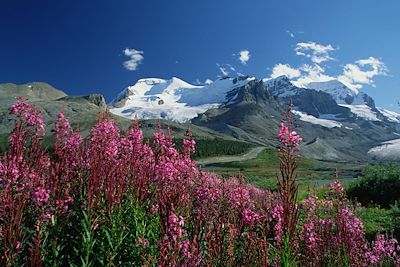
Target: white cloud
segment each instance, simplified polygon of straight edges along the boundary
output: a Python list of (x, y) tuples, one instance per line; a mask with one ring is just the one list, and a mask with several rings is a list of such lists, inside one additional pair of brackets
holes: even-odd
[(229, 70), (224, 67), (219, 65), (218, 63), (217, 65), (220, 71), (223, 76), (228, 76), (229, 72)]
[(210, 84), (214, 82), (210, 79), (206, 79), (204, 83), (206, 84)]
[(369, 57), (369, 58), (358, 60), (353, 64), (345, 64), (342, 75), (338, 76), (338, 80), (340, 81), (350, 88), (355, 89), (360, 89), (365, 83), (372, 86), (376, 86), (374, 84), (373, 78), (378, 75), (387, 75), (388, 70), (386, 66), (382, 61), (378, 59), (373, 57)]
[(288, 30), (286, 30), (286, 33), (292, 38), (294, 38), (295, 37), (294, 33)]
[(133, 71), (137, 70), (139, 64), (141, 64), (144, 58), (143, 56), (144, 52), (142, 51), (134, 50), (136, 49), (125, 48), (123, 52), (125, 56), (129, 57), (130, 59), (124, 62), (123, 61), (123, 66), (128, 70)]
[(358, 60), (353, 63), (349, 63), (344, 66), (341, 74), (337, 75), (330, 75), (325, 72), (326, 68), (319, 63), (334, 59), (328, 53), (335, 50), (331, 45), (326, 45), (326, 46), (312, 42), (306, 43), (298, 43), (295, 49), (296, 55), (308, 57), (312, 63), (310, 64), (304, 64), (299, 67), (293, 67), (288, 64), (284, 64), (280, 63), (275, 65), (272, 70), (270, 77), (275, 78), (282, 75), (285, 75), (292, 80), (293, 84), (299, 87), (305, 87), (312, 82), (323, 82), (337, 79), (351, 89), (356, 90), (360, 89), (365, 85), (369, 85), (374, 86), (374, 77), (381, 75), (387, 75), (388, 70), (383, 61), (374, 57), (370, 57)]
[(296, 55), (304, 56), (311, 59), (311, 61), (317, 64), (334, 59), (328, 54), (331, 52), (336, 50), (330, 44), (326, 45), (322, 45), (314, 42), (308, 42), (306, 43), (302, 42), (296, 44), (296, 48), (295, 49)]
[(240, 60), (242, 64), (246, 65), (250, 58), (251, 57), (250, 52), (249, 50), (243, 50), (239, 52), (239, 60)]
[(238, 73), (234, 67), (230, 64), (218, 64), (218, 63), (216, 64), (222, 75), (222, 77), (230, 76), (228, 75), (231, 73), (238, 74)]
[(214, 82), (210, 79), (208, 77), (204, 82), (200, 81), (200, 80), (198, 77), (194, 83), (198, 85), (202, 85), (203, 84), (208, 85), (212, 83)]
[(293, 68), (288, 64), (282, 64), (280, 63), (275, 65), (272, 71), (271, 78), (275, 78), (283, 75), (287, 76), (290, 79), (299, 77), (301, 74), (300, 70)]
[(300, 76), (297, 80), (293, 81), (293, 84), (299, 87), (306, 87), (309, 83), (314, 82), (322, 82), (329, 81), (335, 79), (335, 78), (326, 74), (325, 73), (325, 69), (320, 66), (316, 64), (312, 65), (307, 64), (303, 64), (300, 68), (301, 74), (302, 72), (301, 77)]

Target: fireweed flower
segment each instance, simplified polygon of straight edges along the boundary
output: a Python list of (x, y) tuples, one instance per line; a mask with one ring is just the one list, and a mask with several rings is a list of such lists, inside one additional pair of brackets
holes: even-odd
[(389, 261), (396, 262), (398, 267), (399, 261), (399, 256), (400, 248), (396, 239), (386, 239), (384, 235), (378, 234), (374, 240), (371, 245), (371, 250), (367, 251), (364, 256), (365, 262), (368, 265), (374, 264), (375, 265), (388, 260)]
[(40, 112), (35, 109), (37, 108), (32, 108), (30, 104), (26, 102), (21, 98), (18, 98), (18, 99), (17, 103), (13, 104), (10, 109), (9, 114), (12, 115), (16, 116), (24, 124), (29, 128), (30, 127), (34, 129), (36, 135), (44, 135), (45, 131), (44, 123), (43, 120), (43, 116)]
[(296, 131), (290, 131), (289, 127), (286, 124), (282, 122), (280, 125), (280, 127), (278, 135), (278, 140), (287, 147), (296, 148), (298, 148), (303, 139), (302, 138)]
[(33, 192), (35, 204), (39, 207), (47, 203), (49, 199), (50, 195), (50, 191), (49, 190), (44, 188), (39, 187), (35, 189), (34, 194)]
[(330, 183), (329, 187), (332, 192), (336, 193), (340, 193), (344, 191), (344, 189), (341, 184), (338, 180), (336, 180), (331, 183)]
[(157, 212), (158, 212), (159, 206), (158, 204), (154, 204), (156, 205), (152, 205), (150, 209), (150, 213), (153, 214)]
[(307, 212), (312, 212), (316, 210), (318, 205), (317, 206), (316, 200), (317, 202), (318, 198), (319, 197), (312, 195), (303, 201), (303, 206), (306, 208)]
[(244, 222), (249, 225), (252, 226), (257, 223), (259, 222), (259, 215), (255, 212), (250, 209), (245, 209), (242, 214)]
[(275, 222), (274, 229), (274, 239), (276, 242), (280, 242), (282, 240), (283, 230), (283, 214), (284, 210), (282, 204), (279, 202), (275, 203), (271, 213), (272, 217), (273, 218)]

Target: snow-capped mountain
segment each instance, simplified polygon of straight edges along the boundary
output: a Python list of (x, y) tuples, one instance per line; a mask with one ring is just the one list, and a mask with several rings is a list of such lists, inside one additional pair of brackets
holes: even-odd
[[(218, 107), (222, 104), (227, 105), (234, 103), (238, 95), (236, 91), (256, 78), (247, 76), (234, 78), (221, 78), (209, 84), (201, 85), (193, 85), (175, 77), (168, 80), (156, 78), (139, 79), (136, 84), (125, 88), (110, 104), (110, 109), (112, 113), (131, 119), (165, 119), (180, 122), (186, 122), (210, 109)], [(351, 117), (350, 113), (356, 118), (369, 121), (381, 121), (386, 119), (391, 122), (400, 123), (400, 114), (384, 109), (375, 107), (374, 100), (362, 91), (351, 89), (339, 81), (335, 80), (324, 82), (312, 82), (305, 88), (296, 87), (285, 75), (273, 79), (269, 78), (262, 81), (270, 93), (274, 96), (281, 99), (292, 99), (300, 119), (315, 124), (319, 122), (326, 127), (340, 127), (342, 120)]]
[(400, 123), (400, 114), (383, 108), (377, 107), (377, 108), (381, 114), (387, 118), (387, 120), (392, 121), (390, 122)]
[(363, 92), (359, 90), (355, 89), (351, 89), (339, 81), (337, 80), (333, 80), (325, 82), (315, 82), (308, 84), (307, 88), (328, 93), (332, 96), (339, 105), (343, 107), (349, 108), (352, 113), (356, 115), (356, 117), (366, 120), (373, 121), (379, 121), (386, 120), (391, 122), (400, 123), (400, 114), (386, 109), (380, 108), (375, 106), (375, 102), (370, 96)]
[(273, 96), (284, 98), (285, 97), (290, 97), (301, 93), (304, 89), (294, 86), (290, 80), (287, 76), (283, 75), (276, 78), (267, 78), (263, 79), (264, 84), (265, 84)]
[(224, 78), (219, 79), (210, 84), (202, 85), (192, 85), (178, 78), (174, 77), (169, 80), (154, 78), (141, 79), (135, 84), (126, 88), (110, 104), (110, 111), (115, 114), (132, 119), (136, 118), (141, 119), (166, 119), (181, 122), (187, 121), (208, 110), (219, 106), (224, 103), (229, 103), (235, 101), (236, 95), (228, 95), (227, 93), (238, 87), (243, 86), (255, 78), (250, 77)]
[(260, 80), (253, 77), (220, 78), (210, 84), (194, 85), (175, 77), (169, 80), (154, 78), (141, 79), (135, 84), (126, 88), (109, 104), (110, 112), (131, 119), (165, 119), (180, 122), (187, 122), (208, 128), (214, 131), (250, 142), (268, 146), (275, 146), (274, 142), (281, 115), (287, 108), (290, 100), (294, 107), (293, 111), (299, 131), (306, 141), (302, 149), (305, 155), (318, 159), (335, 160), (350, 160), (367, 159), (374, 155), (371, 151), (368, 155), (369, 150), (391, 140), (397, 139), (400, 132), (400, 114), (376, 107), (373, 99), (363, 92), (352, 90), (337, 81), (333, 81), (321, 83), (313, 83), (307, 88), (297, 87), (288, 77), (283, 76), (273, 79), (264, 79)]
[(338, 104), (353, 105), (361, 105), (366, 103), (372, 106), (373, 102), (372, 99), (366, 94), (356, 89), (352, 89), (348, 87), (339, 81), (337, 80), (330, 80), (332, 81), (320, 82), (313, 82), (308, 84), (306, 88), (325, 92), (331, 95)]
[(230, 92), (237, 92), (238, 97), (235, 103), (207, 111), (190, 121), (194, 124), (210, 128), (216, 131), (236, 137), (250, 142), (269, 146), (275, 139), (276, 131), (279, 125), (282, 114), (287, 108), (289, 101), (293, 104), (293, 111), (297, 130), (304, 138), (305, 142), (302, 146), (303, 155), (316, 159), (342, 161), (351, 160), (368, 160), (375, 156), (367, 151), (387, 141), (399, 138), (395, 133), (400, 133), (400, 124), (388, 121), (380, 111), (369, 106), (364, 102), (359, 105), (338, 104), (331, 94), (323, 91), (297, 87), (287, 77), (279, 77), (275, 79), (254, 80), (241, 87)]
[[(297, 101), (303, 106), (298, 107), (298, 115), (302, 115), (299, 119), (316, 124), (320, 119), (324, 120), (341, 121), (343, 116), (339, 115), (337, 110), (328, 114), (325, 112), (321, 111), (321, 107), (315, 106), (319, 103), (323, 107), (333, 107), (335, 106), (321, 99), (322, 95), (319, 95), (317, 100), (310, 102), (311, 97), (310, 90), (326, 93), (330, 95), (337, 105), (349, 109), (354, 116), (361, 119), (371, 121), (381, 121), (386, 118), (388, 120), (392, 122), (400, 122), (400, 115), (399, 117), (393, 112), (382, 109), (377, 109), (373, 99), (365, 93), (359, 90), (350, 88), (337, 80), (333, 80), (325, 82), (313, 82), (307, 85), (306, 88), (301, 88), (294, 86), (290, 80), (285, 76), (281, 76), (274, 79), (264, 79), (264, 82), (274, 95), (281, 98), (285, 98), (289, 97), (299, 100), (300, 96), (308, 93), (308, 96), (302, 97), (301, 101)], [(321, 120), (321, 125), (334, 125), (338, 127), (337, 123), (331, 124)], [(308, 102), (305, 106), (304, 102)], [(343, 114), (343, 111), (338, 112)]]

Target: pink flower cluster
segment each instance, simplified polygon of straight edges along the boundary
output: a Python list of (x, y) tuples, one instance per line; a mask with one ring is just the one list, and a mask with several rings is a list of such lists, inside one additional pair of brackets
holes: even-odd
[(341, 184), (338, 180), (336, 180), (331, 183), (330, 184), (330, 189), (333, 193), (337, 193), (339, 194), (343, 192), (344, 190), (343, 186)]
[(33, 194), (34, 198), (35, 204), (39, 207), (47, 203), (49, 199), (50, 195), (50, 191), (47, 189), (39, 187), (37, 187), (34, 192)]
[(366, 264), (371, 265), (377, 265), (380, 263), (385, 262), (389, 263), (394, 261), (398, 267), (400, 264), (400, 247), (397, 240), (392, 238), (393, 239), (386, 239), (384, 235), (378, 234), (373, 242), (372, 240), (372, 250), (365, 252), (365, 258)]
[(303, 140), (301, 136), (295, 131), (290, 130), (290, 127), (284, 123), (282, 122), (280, 125), (278, 136), (278, 140), (285, 146), (291, 148), (298, 148), (300, 144)]
[(18, 102), (16, 103), (11, 106), (9, 114), (12, 115), (16, 116), (24, 124), (29, 128), (31, 128), (35, 129), (35, 133), (39, 135), (44, 135), (45, 131), (45, 129), (43, 119), (43, 115), (34, 108), (28, 103), (24, 101), (23, 100), (22, 98), (18, 98)]

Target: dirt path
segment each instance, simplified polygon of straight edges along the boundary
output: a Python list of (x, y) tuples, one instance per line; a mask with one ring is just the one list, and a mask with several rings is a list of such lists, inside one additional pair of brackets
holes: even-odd
[(196, 161), (197, 166), (198, 165), (202, 165), (203, 166), (215, 163), (224, 163), (237, 161), (241, 161), (251, 159), (257, 157), (259, 153), (263, 151), (266, 147), (255, 147), (245, 154), (241, 155), (233, 156), (223, 156), (207, 158)]

